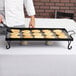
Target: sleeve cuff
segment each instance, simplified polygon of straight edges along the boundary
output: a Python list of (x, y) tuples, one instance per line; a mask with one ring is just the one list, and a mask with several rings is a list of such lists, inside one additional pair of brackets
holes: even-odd
[(33, 16), (37, 14), (34, 12), (30, 12), (29, 11), (28, 16)]

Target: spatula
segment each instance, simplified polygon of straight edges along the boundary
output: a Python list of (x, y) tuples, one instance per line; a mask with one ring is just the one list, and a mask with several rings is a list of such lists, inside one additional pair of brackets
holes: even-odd
[(3, 26), (7, 29), (8, 32), (12, 32), (10, 28), (5, 24), (2, 22), (0, 23), (4, 25)]

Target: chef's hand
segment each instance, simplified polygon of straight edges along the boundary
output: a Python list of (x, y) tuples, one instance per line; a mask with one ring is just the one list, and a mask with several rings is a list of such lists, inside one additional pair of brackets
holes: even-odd
[(3, 18), (2, 17), (0, 14), (0, 23), (1, 23)]
[(35, 16), (31, 16), (30, 18), (31, 18), (29, 25), (30, 28), (34, 28), (35, 26)]

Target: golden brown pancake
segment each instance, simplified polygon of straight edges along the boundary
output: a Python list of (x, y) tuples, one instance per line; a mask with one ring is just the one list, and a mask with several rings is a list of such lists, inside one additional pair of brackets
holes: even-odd
[(11, 33), (9, 34), (13, 34), (16, 35), (21, 33)]
[(65, 34), (63, 33), (60, 33), (56, 35), (60, 36), (65, 36)]
[(20, 32), (20, 30), (16, 29), (11, 29), (12, 32)]
[(10, 38), (20, 38), (20, 36), (10, 36)]
[(52, 32), (48, 33), (44, 33), (44, 35), (54, 35), (54, 33), (50, 33)]
[(23, 36), (23, 38), (33, 38), (33, 36)]
[(39, 30), (32, 30), (32, 32), (39, 33), (41, 31)]
[(45, 38), (57, 38), (54, 36), (45, 36)]
[(39, 36), (43, 34), (39, 33), (32, 33), (32, 35), (37, 35), (35, 36), (39, 35)]
[(47, 33), (51, 32), (51, 30), (42, 30), (42, 32), (46, 32)]
[(44, 38), (44, 36), (34, 36), (34, 38)]
[(60, 33), (63, 31), (61, 30), (53, 30), (53, 32)]
[(58, 38), (67, 38), (67, 36), (65, 35), (62, 35), (58, 36)]
[(21, 35), (32, 35), (29, 33), (24, 33)]
[(30, 33), (30, 30), (22, 30), (22, 33)]

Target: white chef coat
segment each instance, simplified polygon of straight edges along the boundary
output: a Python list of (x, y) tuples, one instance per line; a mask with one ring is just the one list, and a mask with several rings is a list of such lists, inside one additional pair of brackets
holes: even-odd
[[(26, 10), (29, 16), (35, 15), (35, 9), (33, 4), (33, 0), (5, 0), (5, 18), (6, 18), (6, 24), (10, 27), (12, 27), (17, 25), (24, 25), (25, 24), (24, 7), (25, 6)], [(25, 5), (23, 6), (23, 5)]]

